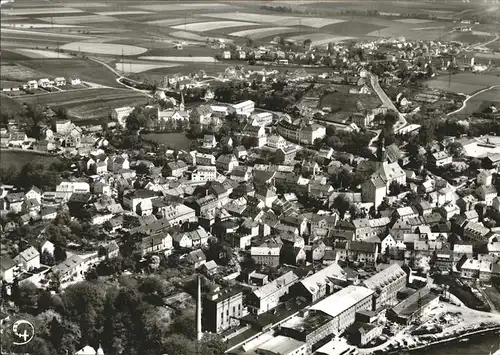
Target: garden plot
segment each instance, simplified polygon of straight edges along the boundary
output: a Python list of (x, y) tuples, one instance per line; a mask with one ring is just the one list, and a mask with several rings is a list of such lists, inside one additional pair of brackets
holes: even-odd
[(73, 58), (73, 57), (69, 55), (64, 53), (60, 53), (53, 51), (47, 50), (25, 49), (17, 49), (16, 52), (29, 58), (57, 58), (66, 59)]
[(270, 36), (278, 35), (284, 33), (289, 33), (295, 29), (292, 27), (265, 27), (267, 28), (252, 29), (234, 32), (229, 34), (229, 35), (237, 37), (249, 38), (255, 40), (256, 40)]
[(2, 11), (2, 15), (26, 16), (46, 14), (62, 14), (79, 13), (83, 12), (82, 10), (68, 7), (48, 7), (38, 8), (32, 7), (34, 8), (27, 8), (11, 9)]
[(83, 15), (79, 16), (71, 16), (49, 17), (39, 18), (40, 20), (52, 23), (63, 24), (71, 24), (92, 23), (98, 23), (111, 22), (118, 21), (118, 19), (113, 17), (108, 16), (94, 15)]
[(215, 21), (211, 22), (202, 22), (172, 26), (171, 28), (179, 30), (195, 31), (199, 32), (203, 32), (233, 27), (253, 26), (257, 26), (260, 24), (250, 22), (236, 21)]
[(117, 62), (115, 65), (115, 69), (127, 73), (139, 73), (151, 70), (165, 68), (177, 67), (180, 64), (171, 63), (169, 64), (165, 63), (161, 64), (141, 63), (131, 63), (133, 62), (125, 63), (121, 63)]
[(355, 37), (343, 36), (337, 36), (332, 34), (324, 33), (313, 33), (309, 34), (301, 35), (290, 37), (287, 39), (299, 43), (301, 43), (307, 39), (310, 39), (313, 46), (319, 46), (330, 43), (335, 42), (340, 42), (352, 39)]
[(139, 59), (157, 61), (182, 62), (190, 63), (212, 63), (216, 60), (212, 57), (206, 56), (191, 57), (175, 56), (141, 56), (143, 57), (139, 57)]
[(65, 50), (89, 53), (100, 54), (119, 55), (132, 56), (141, 54), (146, 52), (148, 49), (140, 47), (129, 45), (107, 43), (87, 42), (74, 42), (63, 45), (59, 48)]

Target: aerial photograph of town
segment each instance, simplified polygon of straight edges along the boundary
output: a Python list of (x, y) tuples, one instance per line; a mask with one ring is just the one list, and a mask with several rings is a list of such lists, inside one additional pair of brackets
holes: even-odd
[(0, 0), (0, 355), (500, 355), (500, 0)]

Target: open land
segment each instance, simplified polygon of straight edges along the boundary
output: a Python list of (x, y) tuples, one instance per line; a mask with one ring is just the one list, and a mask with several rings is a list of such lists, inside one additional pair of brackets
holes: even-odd
[(2, 167), (9, 168), (13, 168), (17, 171), (23, 168), (23, 166), (30, 162), (34, 162), (49, 165), (60, 160), (58, 156), (53, 156), (34, 151), (10, 150), (2, 149), (1, 153)]
[(191, 142), (184, 133), (149, 133), (141, 136), (144, 138), (159, 144), (163, 144), (167, 147), (180, 150), (187, 149), (191, 148)]
[(500, 79), (496, 75), (464, 73), (451, 75), (451, 81), (447, 75), (435, 78), (427, 82), (427, 86), (431, 88), (469, 95), (492, 85), (496, 85), (500, 83)]

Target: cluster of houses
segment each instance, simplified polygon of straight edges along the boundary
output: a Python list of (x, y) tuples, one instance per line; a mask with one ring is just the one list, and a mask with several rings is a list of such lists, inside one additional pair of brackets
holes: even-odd
[(77, 78), (71, 78), (67, 79), (64, 77), (56, 77), (53, 79), (45, 78), (41, 78), (37, 80), (30, 80), (21, 86), (17, 87), (11, 87), (13, 86), (6, 87), (2, 87), (2, 91), (6, 92), (10, 91), (29, 90), (35, 90), (40, 88), (63, 87), (68, 86), (66, 85), (77, 86), (82, 85), (81, 79)]

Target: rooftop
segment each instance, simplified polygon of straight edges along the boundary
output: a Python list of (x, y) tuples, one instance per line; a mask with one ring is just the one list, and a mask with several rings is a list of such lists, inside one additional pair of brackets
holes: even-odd
[(338, 315), (347, 309), (353, 306), (364, 299), (373, 295), (374, 291), (369, 289), (365, 287), (357, 286), (349, 286), (329, 296), (323, 300), (317, 303), (311, 307), (311, 310), (320, 311), (334, 317)]

